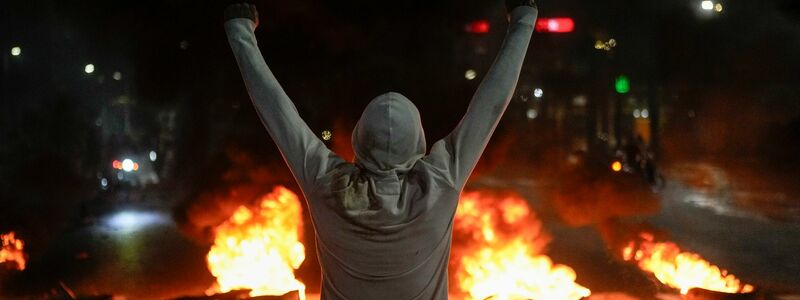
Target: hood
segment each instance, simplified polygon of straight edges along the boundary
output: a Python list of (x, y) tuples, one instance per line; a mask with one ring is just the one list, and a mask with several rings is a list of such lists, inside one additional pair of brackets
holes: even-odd
[(406, 172), (425, 154), (426, 143), (419, 112), (413, 103), (400, 93), (390, 92), (374, 98), (367, 106), (361, 116), (352, 134), (352, 144), (355, 154), (355, 163), (375, 173), (398, 172)]

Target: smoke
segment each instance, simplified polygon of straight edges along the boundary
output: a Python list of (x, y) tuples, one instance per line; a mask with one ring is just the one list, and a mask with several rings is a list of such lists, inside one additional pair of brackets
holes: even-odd
[(611, 218), (598, 223), (596, 227), (606, 245), (614, 256), (621, 259), (621, 251), (626, 245), (632, 241), (639, 241), (642, 239), (640, 234), (645, 232), (653, 235), (655, 241), (667, 240), (668, 236), (666, 232), (658, 229), (646, 222), (638, 221), (628, 221), (618, 218)]
[(519, 135), (516, 131), (508, 131), (494, 134), (494, 137), (485, 150), (485, 151), (472, 173), (473, 178), (496, 170), (502, 166), (506, 166), (508, 161), (512, 156), (516, 156), (512, 151), (518, 145)]
[(256, 161), (251, 154), (229, 148), (225, 153), (227, 169), (217, 175), (209, 174), (209, 185), (200, 187), (197, 192), (181, 205), (177, 206), (174, 212), (175, 219), (185, 234), (205, 243), (213, 242), (213, 228), (229, 218), (240, 205), (251, 205), (263, 195), (269, 192), (276, 185), (294, 186), (294, 182), (286, 167), (278, 164), (283, 161), (268, 163)]
[(351, 133), (356, 124), (348, 122), (346, 118), (339, 117), (334, 121), (333, 130), (333, 137), (331, 141), (331, 150), (347, 161), (351, 162), (354, 160), (355, 154), (352, 145), (352, 137)]
[(639, 176), (620, 172), (614, 173), (609, 169), (582, 166), (570, 170), (562, 171), (559, 177), (559, 184), (549, 192), (548, 203), (554, 210), (563, 222), (571, 226), (580, 226), (598, 224), (610, 219), (655, 214), (659, 209), (659, 203), (649, 186)]

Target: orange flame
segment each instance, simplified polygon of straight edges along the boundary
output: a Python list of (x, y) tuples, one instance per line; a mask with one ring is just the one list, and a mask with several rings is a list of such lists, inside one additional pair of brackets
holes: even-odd
[(752, 285), (741, 283), (739, 279), (716, 266), (712, 265), (697, 254), (683, 251), (675, 244), (670, 242), (654, 242), (654, 235), (643, 232), (640, 236), (641, 240), (638, 244), (632, 241), (622, 250), (623, 260), (637, 262), (640, 268), (653, 274), (661, 283), (680, 290), (685, 295), (692, 288), (700, 288), (714, 291), (730, 293), (751, 292), (755, 289)]
[(2, 240), (2, 248), (0, 248), (0, 265), (7, 262), (16, 264), (16, 269), (20, 271), (26, 269), (26, 262), (25, 255), (23, 251), (24, 246), (24, 242), (22, 240), (15, 238), (15, 234), (13, 231), (6, 234), (0, 234), (0, 240)]
[(514, 298), (537, 299), (579, 299), (590, 296), (590, 290), (576, 283), (576, 273), (570, 267), (563, 265), (554, 265), (548, 256), (540, 254), (550, 239), (542, 232), (542, 225), (529, 208), (525, 199), (517, 196), (496, 197), (477, 192), (470, 192), (462, 195), (455, 217), (454, 232), (455, 238), (451, 262), (456, 284), (461, 292), (468, 295), (467, 299), (509, 299)]
[(619, 161), (614, 161), (611, 166), (611, 169), (615, 172), (620, 172), (622, 170), (623, 166), (621, 162)]
[(294, 272), (305, 259), (305, 247), (300, 241), (302, 227), (301, 204), (296, 194), (281, 186), (277, 186), (272, 192), (262, 197), (259, 206), (252, 209), (241, 205), (229, 219), (215, 229), (215, 242), (207, 256), (208, 269), (217, 279), (216, 284), (206, 293), (226, 292), (239, 289), (251, 289), (250, 296), (273, 295), (283, 295), (292, 291), (298, 291), (301, 299), (305, 299), (305, 285), (294, 277)]

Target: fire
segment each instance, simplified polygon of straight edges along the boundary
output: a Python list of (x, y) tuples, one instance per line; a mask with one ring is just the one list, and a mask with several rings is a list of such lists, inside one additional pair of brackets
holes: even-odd
[(548, 256), (541, 254), (550, 239), (542, 232), (542, 225), (529, 208), (526, 201), (518, 196), (497, 197), (478, 192), (470, 192), (462, 195), (455, 217), (454, 231), (455, 237), (451, 260), (455, 283), (460, 291), (468, 295), (467, 299), (518, 299), (581, 299), (590, 295), (590, 290), (576, 283), (576, 273), (569, 266), (554, 264)]
[(638, 244), (632, 240), (622, 251), (623, 258), (627, 261), (636, 261), (641, 269), (652, 273), (661, 283), (680, 290), (685, 295), (690, 289), (695, 287), (714, 291), (730, 293), (744, 293), (753, 291), (754, 286), (741, 283), (739, 279), (716, 266), (712, 265), (697, 254), (683, 251), (676, 245), (670, 242), (655, 242), (652, 234), (642, 233)]
[(26, 266), (26, 262), (25, 255), (23, 251), (24, 245), (23, 241), (15, 237), (15, 233), (13, 231), (6, 234), (0, 234), (0, 240), (2, 240), (2, 248), (0, 248), (0, 264), (7, 263), (14, 263), (17, 270), (24, 270)]
[(305, 259), (304, 245), (300, 242), (302, 227), (301, 204), (296, 194), (279, 185), (270, 193), (262, 197), (258, 206), (252, 209), (241, 205), (229, 219), (215, 229), (215, 242), (207, 256), (208, 269), (217, 279), (215, 286), (210, 289), (208, 293), (225, 292), (240, 289), (251, 289), (250, 296), (273, 295), (283, 295), (292, 291), (298, 291), (301, 299), (305, 299), (305, 285), (293, 276), (295, 271)]

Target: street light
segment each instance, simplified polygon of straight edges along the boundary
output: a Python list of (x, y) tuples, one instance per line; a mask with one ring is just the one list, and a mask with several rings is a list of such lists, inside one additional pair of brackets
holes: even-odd
[(714, 5), (713, 1), (707, 0), (705, 0), (701, 2), (701, 8), (708, 11), (713, 10), (715, 5)]
[(468, 80), (472, 80), (476, 78), (477, 74), (476, 70), (470, 69), (466, 71), (464, 77)]
[(543, 96), (543, 90), (540, 88), (535, 88), (533, 92), (533, 96), (536, 98), (542, 98)]
[(329, 130), (324, 130), (323, 132), (322, 130), (321, 136), (323, 140), (327, 141), (331, 140), (332, 136), (332, 132)]
[(594, 46), (595, 49), (599, 50), (610, 51), (617, 46), (617, 42), (614, 38), (610, 38), (608, 41), (596, 40)]
[(84, 72), (88, 74), (90, 74), (94, 72), (95, 70), (95, 66), (92, 64), (87, 64), (84, 68)]
[(15, 46), (11, 48), (11, 55), (13, 56), (17, 56), (21, 55), (21, 48), (17, 46)]
[(531, 108), (526, 111), (526, 116), (529, 120), (533, 120), (533, 119), (537, 118), (538, 114), (538, 111), (535, 109)]

